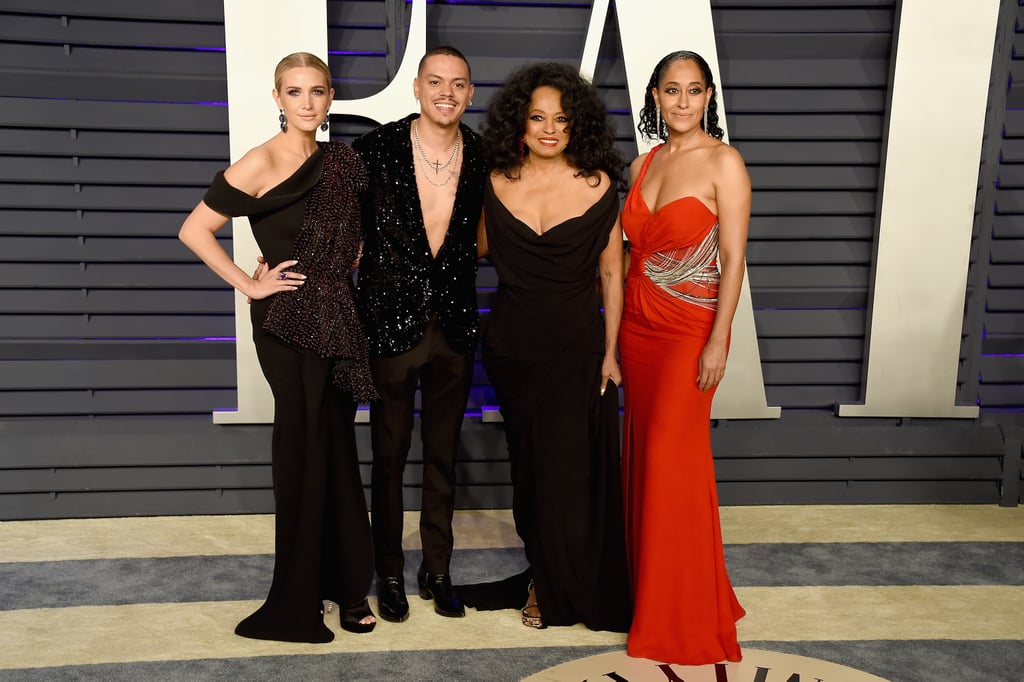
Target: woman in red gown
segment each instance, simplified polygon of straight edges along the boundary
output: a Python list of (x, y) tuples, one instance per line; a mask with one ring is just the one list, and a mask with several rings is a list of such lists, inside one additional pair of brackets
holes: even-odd
[(623, 459), (627, 543), (634, 614), (627, 645), (628, 655), (687, 666), (741, 660), (735, 622), (743, 616), (725, 568), (710, 440), (710, 412), (715, 390), (725, 371), (730, 329), (742, 283), (751, 198), (749, 179), (740, 153), (721, 141), (713, 79), (707, 63), (694, 52), (674, 52), (658, 62), (649, 84), (639, 131), (664, 142), (632, 162), (630, 190), (622, 214), (622, 225), (631, 246), (620, 338), (620, 352), (625, 400)]

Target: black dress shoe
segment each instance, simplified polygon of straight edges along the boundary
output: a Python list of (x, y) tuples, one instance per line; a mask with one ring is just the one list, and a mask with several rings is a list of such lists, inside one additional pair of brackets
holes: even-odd
[(379, 577), (377, 582), (378, 588), (378, 599), (380, 616), (386, 620), (393, 622), (403, 622), (409, 617), (409, 605), (406, 597), (403, 578), (399, 576), (389, 576), (387, 577)]
[(421, 599), (427, 600), (432, 598), (435, 602), (434, 609), (437, 614), (448, 617), (465, 617), (465, 608), (453, 590), (451, 579), (448, 574), (431, 574), (426, 572), (421, 568), (417, 575)]

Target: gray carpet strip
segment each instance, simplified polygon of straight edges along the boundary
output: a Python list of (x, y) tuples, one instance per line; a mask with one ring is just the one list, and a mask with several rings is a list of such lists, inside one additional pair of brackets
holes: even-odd
[[(520, 679), (563, 662), (618, 649), (614, 647), (559, 647), (555, 648), (454, 650), (264, 657), (93, 665), (36, 669), (0, 670), (0, 682), (33, 682), (73, 680), (99, 680), (119, 682), (147, 680), (401, 680), (405, 682), (425, 680), (445, 680), (502, 682)], [(787, 642), (759, 641), (743, 642), (745, 646), (835, 661), (898, 682), (1009, 682), (1024, 679), (1024, 641), (906, 641), (870, 640), (845, 642), (823, 641)]]
[[(846, 543), (727, 545), (726, 558), (734, 586), (947, 585), (1024, 585), (1024, 543)], [(274, 561), (271, 555), (224, 555), (183, 557), (0, 563), (0, 610), (93, 605), (263, 599), (269, 585)], [(473, 583), (515, 573), (526, 566), (520, 549), (457, 550), (451, 566), (457, 582)], [(406, 584), (412, 589), (420, 553), (411, 551), (407, 553)]]

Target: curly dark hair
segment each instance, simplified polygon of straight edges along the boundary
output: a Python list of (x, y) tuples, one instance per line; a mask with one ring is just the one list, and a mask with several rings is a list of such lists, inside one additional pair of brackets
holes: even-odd
[(607, 173), (614, 185), (621, 185), (625, 161), (614, 146), (615, 135), (606, 118), (606, 108), (594, 86), (571, 67), (560, 63), (547, 62), (523, 66), (511, 74), (492, 100), (488, 108), (483, 136), (483, 148), (486, 161), (491, 169), (500, 171), (511, 180), (518, 179), (524, 156), (530, 151), (521, 147), (532, 94), (538, 87), (549, 86), (561, 92), (561, 105), (569, 120), (570, 136), (565, 152), (568, 163), (587, 179), (600, 178), (600, 171)]
[[(667, 130), (663, 130), (653, 95), (652, 90), (657, 89), (667, 68), (674, 62), (687, 60), (695, 62), (702, 73), (707, 88), (712, 89), (712, 94), (707, 109), (706, 133), (719, 141), (724, 137), (724, 131), (719, 124), (717, 97), (718, 89), (714, 82), (710, 67), (703, 57), (694, 52), (682, 50), (670, 53), (661, 59), (655, 67), (645, 91), (644, 107), (640, 114), (640, 122), (637, 127), (640, 133), (649, 139), (667, 140)], [(702, 117), (701, 124), (703, 129), (706, 125)]]

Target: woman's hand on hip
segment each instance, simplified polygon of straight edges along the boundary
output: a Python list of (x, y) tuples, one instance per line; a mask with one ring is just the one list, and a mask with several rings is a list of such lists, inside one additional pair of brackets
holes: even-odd
[(252, 285), (248, 294), (249, 300), (259, 300), (284, 291), (293, 291), (304, 283), (307, 276), (297, 272), (287, 272), (286, 269), (292, 267), (298, 263), (295, 259), (282, 262), (273, 268), (268, 268), (265, 264), (261, 264), (257, 269), (252, 278)]

